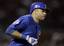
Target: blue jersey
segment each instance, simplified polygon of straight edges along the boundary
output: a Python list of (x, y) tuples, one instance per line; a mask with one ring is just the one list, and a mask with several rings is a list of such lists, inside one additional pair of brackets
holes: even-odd
[[(33, 19), (31, 15), (25, 15), (23, 16), (22, 16), (19, 18), (14, 22), (7, 28), (6, 33), (9, 34), (15, 31), (16, 30), (23, 34), (28, 35), (37, 39), (38, 39), (40, 31), (40, 27), (39, 24), (36, 23)], [(16, 41), (20, 42), (20, 40), (14, 39), (14, 41)], [(22, 42), (21, 41), (21, 43), (22, 43)], [(25, 43), (25, 42), (24, 41), (24, 43)]]

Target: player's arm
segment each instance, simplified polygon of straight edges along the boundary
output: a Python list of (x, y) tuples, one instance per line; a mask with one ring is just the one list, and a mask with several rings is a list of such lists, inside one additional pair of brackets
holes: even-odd
[(17, 21), (19, 22), (16, 21), (13, 23), (7, 28), (6, 33), (15, 38), (17, 39), (21, 38), (19, 39), (24, 39), (28, 41), (29, 43), (33, 45), (37, 43), (37, 39), (32, 37), (29, 35), (25, 35), (17, 31), (19, 30), (16, 29), (25, 28), (23, 29), (27, 28), (28, 23), (27, 25), (28, 21), (26, 24), (25, 20), (24, 22), (22, 21), (20, 25), (19, 23), (21, 22)]
[(11, 35), (18, 39), (19, 38), (21, 38), (27, 40), (27, 42), (28, 42), (32, 45), (36, 45), (38, 42), (39, 41), (35, 38), (31, 37), (28, 35), (22, 35), (24, 34), (17, 32), (19, 31), (14, 31)]
[[(9, 36), (13, 36), (11, 37), (18, 39), (16, 38), (21, 38), (22, 36), (22, 32), (21, 34), (18, 30), (18, 29), (22, 28), (20, 29), (25, 29), (26, 28), (26, 24), (25, 23), (24, 18), (20, 18), (15, 21), (7, 28), (5, 33), (9, 35)], [(21, 30), (21, 31), (22, 31), (23, 30)]]
[[(11, 33), (11, 36), (17, 39), (21, 38), (22, 36), (22, 35), (20, 32), (16, 31), (15, 31)], [(21, 36), (19, 35), (21, 34)]]
[[(38, 42), (36, 38), (30, 37), (29, 35), (25, 35), (21, 33), (16, 30), (11, 30), (11, 27), (9, 27), (6, 33), (13, 37), (17, 39), (24, 39), (27, 40), (29, 43), (33, 45), (37, 44)], [(10, 30), (10, 31), (9, 31)], [(11, 31), (11, 32), (10, 32)]]

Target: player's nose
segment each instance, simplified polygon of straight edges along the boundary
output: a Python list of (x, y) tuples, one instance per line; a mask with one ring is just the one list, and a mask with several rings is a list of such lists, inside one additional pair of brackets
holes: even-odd
[(46, 15), (46, 12), (42, 13), (45, 15)]

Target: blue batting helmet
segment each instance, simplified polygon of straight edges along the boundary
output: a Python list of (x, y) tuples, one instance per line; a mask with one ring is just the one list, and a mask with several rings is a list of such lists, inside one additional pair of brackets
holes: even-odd
[(46, 4), (45, 4), (42, 2), (35, 2), (31, 5), (30, 9), (30, 13), (32, 13), (34, 9), (46, 9)]

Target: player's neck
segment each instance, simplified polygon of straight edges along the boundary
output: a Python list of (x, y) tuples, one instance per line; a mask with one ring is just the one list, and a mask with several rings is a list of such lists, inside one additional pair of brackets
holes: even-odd
[(33, 14), (32, 16), (33, 20), (37, 23), (39, 23), (39, 21)]

